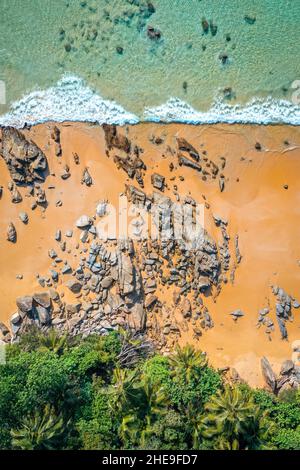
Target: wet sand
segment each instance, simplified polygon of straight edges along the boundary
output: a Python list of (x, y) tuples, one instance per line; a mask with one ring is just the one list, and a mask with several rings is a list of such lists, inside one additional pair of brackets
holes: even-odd
[[(220, 230), (214, 225), (213, 214), (228, 219), (228, 232), (232, 240), (238, 234), (242, 260), (236, 269), (234, 283), (228, 282), (216, 298), (206, 297), (205, 303), (214, 321), (214, 327), (204, 332), (199, 339), (194, 338), (190, 330), (181, 332), (180, 342), (192, 342), (207, 353), (211, 364), (217, 367), (231, 366), (253, 386), (263, 386), (260, 368), (260, 358), (266, 355), (277, 372), (283, 360), (291, 358), (293, 341), (300, 339), (300, 309), (294, 311), (294, 321), (287, 324), (289, 340), (281, 340), (274, 309), (275, 301), (270, 286), (276, 284), (299, 301), (300, 259), (300, 187), (299, 183), (300, 161), (300, 131), (298, 127), (282, 126), (253, 126), (231, 125), (198, 126), (184, 125), (140, 124), (119, 129), (135, 144), (143, 149), (142, 158), (147, 166), (144, 192), (152, 193), (151, 175), (154, 171), (165, 176), (168, 186), (164, 194), (173, 197), (173, 184), (177, 185), (180, 196), (190, 195), (199, 203), (206, 202), (204, 226), (216, 241), (220, 238)], [(13, 204), (7, 186), (10, 176), (4, 160), (0, 157), (0, 184), (4, 189), (0, 204), (0, 320), (6, 322), (16, 310), (15, 298), (41, 289), (35, 274), (48, 275), (51, 264), (47, 250), (58, 247), (53, 237), (57, 229), (61, 229), (63, 234), (70, 229), (74, 230), (73, 238), (67, 240), (67, 250), (63, 258), (71, 261), (80, 256), (75, 249), (81, 232), (75, 228), (75, 222), (81, 214), (94, 215), (97, 202), (106, 199), (115, 205), (126, 184), (134, 184), (122, 170), (118, 170), (112, 158), (107, 157), (103, 129), (97, 125), (66, 123), (59, 125), (61, 132), (62, 157), (55, 157), (54, 144), (50, 137), (53, 124), (49, 123), (25, 130), (24, 134), (38, 145), (47, 156), (50, 173), (43, 185), (49, 205), (45, 211), (38, 206), (33, 212), (30, 208), (33, 199), (25, 196), (29, 189), (19, 188), (24, 200), (20, 204)], [(220, 192), (217, 180), (203, 181), (200, 173), (185, 167), (177, 167), (170, 173), (169, 164), (177, 160), (171, 149), (176, 149), (176, 137), (183, 137), (201, 152), (205, 151), (208, 158), (218, 164), (221, 156), (226, 158), (224, 191)], [(270, 316), (274, 322), (275, 330), (269, 337), (263, 328), (257, 329), (258, 310), (270, 305)], [(158, 294), (167, 309), (172, 309), (172, 289), (160, 288)], [(8, 222), (15, 223), (18, 239), (15, 245), (5, 240)], [(85, 166), (95, 182), (90, 188), (80, 182)], [(234, 322), (229, 313), (241, 308), (246, 315)], [(65, 181), (60, 178), (65, 164), (69, 164), (71, 177)], [(29, 213), (29, 222), (26, 226), (17, 218), (20, 211)], [(61, 285), (57, 289), (65, 292), (65, 301), (74, 301), (74, 296)], [(74, 151), (80, 156), (80, 164), (76, 165), (73, 158)], [(162, 138), (162, 144), (153, 143), (153, 136)], [(254, 148), (258, 141), (263, 148), (259, 151)], [(56, 207), (56, 200), (62, 200), (63, 206)], [(15, 279), (18, 274), (24, 275), (22, 280)], [(48, 189), (52, 184), (56, 188)], [(171, 182), (170, 177), (177, 177)]]

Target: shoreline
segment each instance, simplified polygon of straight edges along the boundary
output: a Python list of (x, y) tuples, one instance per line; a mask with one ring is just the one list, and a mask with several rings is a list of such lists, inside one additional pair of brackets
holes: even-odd
[[(241, 104), (216, 96), (209, 109), (205, 111), (195, 109), (189, 103), (176, 97), (171, 97), (165, 103), (154, 106), (145, 106), (140, 116), (134, 114), (115, 101), (103, 98), (92, 89), (80, 77), (66, 75), (54, 85), (44, 90), (34, 91), (24, 96), (19, 100), (10, 104), (10, 108), (7, 113), (0, 115), (0, 126), (10, 126), (22, 128), (26, 125), (46, 124), (50, 122), (95, 122), (100, 125), (104, 124), (125, 125), (141, 124), (149, 122), (154, 123), (176, 123), (200, 125), (231, 124), (278, 125), (300, 125), (300, 109), (297, 88), (294, 92), (295, 96), (291, 96), (292, 100), (282, 99), (275, 99), (268, 95), (264, 98), (254, 97), (248, 102)], [(294, 98), (297, 104), (293, 103)]]

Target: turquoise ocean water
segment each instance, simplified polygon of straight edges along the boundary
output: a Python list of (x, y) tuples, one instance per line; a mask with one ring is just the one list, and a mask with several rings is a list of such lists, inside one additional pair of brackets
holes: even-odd
[[(29, 121), (42, 120), (56, 116), (62, 120), (73, 115), (84, 118), (109, 120), (109, 114), (116, 122), (119, 115), (126, 121), (149, 119), (205, 121), (208, 114), (213, 120), (233, 120), (240, 115), (254, 122), (257, 115), (262, 114), (262, 121), (266, 121), (275, 115), (275, 120), (300, 122), (299, 105), (289, 106), (293, 94), (292, 84), (300, 78), (300, 0), (154, 0), (150, 1), (142, 0), (0, 0), (0, 78), (6, 86), (6, 105), (0, 104), (0, 115), (10, 112), (14, 120), (0, 118), (0, 123)], [(152, 40), (146, 32), (150, 25), (158, 35)], [(23, 102), (16, 104), (24, 96)]]

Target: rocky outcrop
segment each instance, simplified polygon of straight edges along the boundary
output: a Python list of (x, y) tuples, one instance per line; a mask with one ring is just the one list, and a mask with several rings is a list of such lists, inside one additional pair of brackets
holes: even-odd
[(6, 163), (14, 182), (19, 185), (25, 185), (34, 183), (36, 181), (44, 181), (47, 168), (47, 160), (45, 155), (39, 147), (32, 140), (27, 140), (23, 134), (18, 130), (11, 127), (5, 127), (2, 131), (2, 143), (1, 154)]
[(278, 377), (274, 372), (267, 358), (263, 357), (261, 361), (261, 364), (263, 376), (268, 387), (274, 394), (280, 395), (287, 391), (292, 390), (296, 390), (300, 389), (300, 366), (295, 364), (292, 360), (287, 360), (282, 363), (281, 369)]

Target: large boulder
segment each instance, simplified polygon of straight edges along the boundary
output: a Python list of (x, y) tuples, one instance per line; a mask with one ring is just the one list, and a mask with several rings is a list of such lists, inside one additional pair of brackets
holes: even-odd
[(276, 376), (270, 364), (270, 363), (266, 357), (261, 358), (261, 364), (262, 372), (264, 379), (266, 383), (273, 392), (277, 391), (276, 390), (277, 383)]
[(2, 149), (1, 154), (6, 163), (11, 176), (14, 182), (21, 185), (27, 184), (31, 184), (36, 181), (44, 181), (47, 168), (47, 160), (45, 155), (39, 147), (32, 140), (27, 140), (23, 134), (17, 129), (10, 127), (6, 127), (2, 129)]
[(47, 309), (50, 308), (51, 302), (50, 296), (48, 292), (44, 292), (40, 293), (35, 293), (33, 296), (34, 301), (39, 305)]
[(146, 312), (144, 309), (142, 304), (138, 303), (136, 303), (133, 307), (129, 315), (128, 316), (128, 323), (129, 327), (136, 331), (140, 331), (145, 329), (146, 325)]
[(31, 312), (33, 307), (33, 297), (28, 295), (27, 295), (16, 298), (16, 302), (17, 306), (20, 312), (25, 313), (25, 314)]

